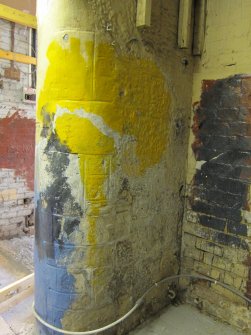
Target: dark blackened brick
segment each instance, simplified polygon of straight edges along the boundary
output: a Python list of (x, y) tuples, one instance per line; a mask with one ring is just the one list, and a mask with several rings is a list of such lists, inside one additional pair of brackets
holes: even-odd
[(231, 107), (229, 108), (218, 108), (215, 118), (216, 119), (222, 120), (226, 122), (232, 122), (233, 120), (237, 120), (240, 122), (246, 122), (249, 112), (246, 108), (236, 107), (235, 108)]
[(248, 250), (249, 249), (247, 243), (241, 238), (237, 236), (229, 235), (221, 232), (217, 232), (215, 231), (213, 235), (213, 240), (217, 242), (225, 245), (229, 245), (240, 248), (246, 250)]
[[(197, 120), (201, 122), (202, 121), (209, 122), (207, 123), (217, 122), (216, 128), (217, 127), (218, 129), (218, 123), (226, 123), (230, 125), (230, 124), (233, 120), (237, 120), (240, 122), (244, 122), (245, 124), (249, 111), (246, 109), (241, 109), (237, 107), (233, 108), (224, 108), (216, 107), (213, 109), (208, 109), (199, 107), (198, 112), (199, 110), (198, 115), (196, 111)], [(213, 126), (209, 130), (213, 131)]]
[(224, 150), (231, 150), (231, 149), (235, 144), (237, 147), (237, 141), (235, 136), (218, 136), (211, 134), (213, 135), (206, 134), (202, 134), (198, 137), (205, 148), (208, 148), (216, 151), (222, 153), (222, 149), (224, 148)]
[(239, 150), (251, 150), (251, 137), (249, 136), (243, 136), (240, 135), (236, 136), (236, 141), (233, 145), (232, 149)]
[(230, 135), (232, 136), (217, 135), (213, 133), (210, 135), (205, 133), (201, 133), (198, 137), (202, 145), (203, 146), (197, 149), (201, 151), (204, 147), (222, 153), (223, 151), (242, 150), (251, 150), (251, 138), (250, 136), (246, 136), (236, 135), (237, 136)]
[(243, 196), (246, 196), (248, 189), (248, 185), (245, 184), (240, 181), (236, 180), (226, 179), (222, 178), (218, 178), (217, 188), (226, 192), (232, 193), (235, 194), (239, 194)]
[(226, 91), (221, 93), (219, 97), (219, 102), (218, 106), (221, 108), (232, 108), (235, 106), (239, 106), (240, 104), (240, 97), (234, 94), (236, 92), (229, 87), (227, 88), (226, 86)]
[(200, 160), (207, 161), (208, 161), (221, 154), (222, 154), (222, 151), (220, 150), (216, 150), (204, 147), (198, 147), (194, 144), (193, 143), (192, 147), (197, 161), (202, 161)]
[(241, 224), (238, 222), (234, 222), (230, 221), (228, 222), (227, 223), (227, 231), (230, 233), (238, 235), (247, 236), (247, 226), (245, 224)]
[(231, 174), (234, 168), (232, 165), (228, 164), (221, 163), (217, 163), (217, 161), (213, 160), (210, 161), (205, 163), (202, 167), (201, 171), (206, 175), (216, 175), (223, 178), (228, 175)]
[(200, 104), (197, 104), (194, 119), (194, 124), (192, 128), (195, 136), (195, 141), (192, 146), (197, 161), (205, 161), (200, 170), (196, 170), (190, 199), (192, 209), (199, 214), (200, 224), (219, 231), (226, 231), (226, 222), (228, 220), (227, 231), (231, 236), (223, 233), (214, 236), (223, 243), (243, 247), (243, 242), (237, 235), (246, 236), (247, 232), (246, 226), (241, 224), (241, 209), (246, 208), (247, 202), (248, 186), (251, 182), (251, 126), (250, 121), (251, 110), (248, 104), (251, 86), (249, 82), (245, 86), (242, 82), (243, 76), (234, 76), (226, 79), (213, 81), (204, 81)]
[(246, 198), (240, 195), (233, 194), (224, 192), (220, 190), (208, 188), (207, 187), (203, 188), (202, 187), (198, 188), (193, 186), (192, 190), (194, 197), (206, 200), (208, 203), (217, 205), (221, 206), (225, 206), (236, 209), (241, 209), (245, 204)]
[(240, 97), (235, 95), (235, 88), (240, 86), (241, 85), (239, 80), (235, 80), (234, 77), (223, 80), (219, 80), (215, 81), (215, 84), (211, 86), (208, 90), (206, 90), (202, 93), (201, 100), (201, 106), (207, 109), (207, 110), (216, 109), (220, 107), (226, 108), (228, 107), (232, 108), (232, 107), (240, 104)]
[[(200, 132), (199, 136), (204, 136), (202, 135), (207, 134), (213, 130), (213, 134), (217, 136), (236, 136), (240, 135), (241, 136), (244, 134), (251, 135), (251, 126), (245, 122), (227, 122), (226, 120), (222, 120), (218, 119), (216, 122), (216, 120), (210, 121), (212, 120), (201, 120), (198, 126), (200, 130)], [(221, 127), (219, 127), (219, 124), (221, 124)]]
[(226, 226), (226, 221), (215, 217), (203, 215), (199, 215), (199, 223), (204, 226), (217, 230), (222, 231), (224, 231)]
[(230, 193), (234, 194), (245, 195), (248, 189), (248, 185), (247, 185), (241, 181), (222, 178), (218, 177), (217, 174), (213, 174), (205, 173), (202, 171), (198, 171), (195, 176), (194, 179), (194, 185), (201, 187), (201, 186), (204, 187), (208, 188), (209, 187), (213, 189), (222, 191), (226, 193)]
[(226, 179), (231, 179), (238, 180), (242, 179), (240, 177), (242, 169), (243, 168), (238, 166), (233, 168), (231, 168), (227, 170), (227, 169), (221, 174), (221, 178), (222, 177)]
[(197, 212), (200, 213), (206, 214), (210, 216), (214, 216), (219, 218), (232, 220), (235, 221), (241, 221), (241, 211), (226, 207), (213, 205), (208, 203), (196, 200), (191, 205), (192, 209)]
[(235, 166), (243, 166), (250, 165), (251, 161), (251, 152), (248, 151), (232, 150), (231, 151), (222, 153), (217, 159), (217, 163), (220, 164), (225, 164)]

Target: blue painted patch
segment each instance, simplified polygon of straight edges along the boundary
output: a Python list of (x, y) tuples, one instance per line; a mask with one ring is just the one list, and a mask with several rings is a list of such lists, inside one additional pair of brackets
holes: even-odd
[[(39, 315), (47, 322), (59, 328), (62, 328), (61, 320), (66, 312), (70, 307), (76, 296), (74, 287), (75, 279), (72, 275), (68, 273), (66, 267), (59, 265), (62, 258), (62, 252), (64, 257), (67, 257), (66, 250), (69, 257), (75, 246), (67, 244), (67, 248), (56, 243), (52, 246), (54, 250), (54, 259), (45, 257), (40, 258), (38, 255), (38, 249), (36, 245), (35, 247), (35, 308)], [(40, 335), (61, 335), (61, 333), (50, 330), (40, 324), (39, 323), (37, 328)]]

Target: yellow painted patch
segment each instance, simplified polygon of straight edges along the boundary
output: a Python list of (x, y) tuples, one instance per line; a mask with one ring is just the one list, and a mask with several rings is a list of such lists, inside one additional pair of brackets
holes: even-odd
[[(53, 41), (50, 45), (47, 52), (47, 57), (50, 63), (47, 72), (43, 88), (41, 89), (38, 102), (37, 115), (37, 121), (43, 121), (43, 108), (49, 103), (57, 102), (61, 100), (65, 102), (74, 100), (78, 101), (91, 100), (92, 92), (92, 73), (92, 61), (86, 62), (81, 53), (81, 49), (80, 40), (76, 38), (71, 38), (70, 44), (70, 48), (63, 48), (58, 41)], [(86, 52), (91, 55), (93, 48), (93, 44), (87, 42), (85, 46), (86, 48)], [(68, 105), (64, 103), (65, 108)]]
[[(164, 77), (156, 65), (150, 60), (137, 59), (123, 56), (117, 57), (112, 46), (102, 44), (97, 46), (94, 53), (92, 42), (86, 42), (85, 58), (81, 53), (80, 40), (71, 37), (70, 48), (65, 49), (57, 42), (53, 42), (50, 46), (47, 54), (50, 64), (48, 68), (44, 87), (41, 91), (38, 103), (38, 120), (43, 120), (43, 107), (49, 103), (55, 108), (46, 108), (46, 112), (55, 113), (57, 104), (72, 111), (76, 108), (83, 108), (87, 111), (101, 116), (106, 124), (112, 129), (122, 135), (130, 135), (135, 141), (137, 159), (133, 161), (133, 166), (129, 156), (129, 164), (124, 164), (124, 171), (131, 175), (138, 175), (144, 173), (147, 168), (159, 162), (167, 144), (169, 124), (169, 108), (170, 98), (165, 86)], [(74, 131), (80, 142), (83, 135), (79, 128)], [(74, 150), (79, 145), (70, 141), (69, 148)], [(70, 136), (65, 134), (67, 127), (64, 131), (63, 140)], [(57, 126), (57, 130), (61, 128)]]
[(57, 134), (60, 139), (61, 143), (65, 145), (70, 149), (72, 153), (83, 154), (87, 154), (100, 155), (112, 153), (114, 149), (114, 140), (102, 134), (89, 120), (81, 118), (79, 116), (72, 114), (65, 114), (62, 116), (57, 118), (56, 125), (56, 130)]

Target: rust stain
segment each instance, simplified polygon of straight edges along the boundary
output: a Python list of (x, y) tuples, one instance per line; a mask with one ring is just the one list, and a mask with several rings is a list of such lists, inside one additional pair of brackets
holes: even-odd
[(26, 118), (21, 116), (19, 110), (11, 116), (0, 120), (0, 136), (1, 140), (0, 145), (0, 168), (5, 168), (14, 169), (16, 176), (20, 176), (26, 179), (27, 185), (32, 192), (34, 188), (34, 161), (35, 139), (35, 120)]
[(210, 90), (214, 85), (216, 80), (203, 80), (202, 85), (202, 92), (206, 92)]
[[(197, 156), (196, 154), (198, 151), (203, 145), (203, 144), (198, 135), (201, 127), (202, 126), (205, 119), (205, 117), (202, 118), (204, 119), (199, 118), (198, 113), (195, 112), (193, 119), (193, 123), (192, 128), (193, 133), (195, 136), (194, 142), (192, 144), (192, 148), (196, 158), (197, 160)], [(199, 104), (197, 104), (194, 106), (194, 110), (197, 111), (199, 107)]]

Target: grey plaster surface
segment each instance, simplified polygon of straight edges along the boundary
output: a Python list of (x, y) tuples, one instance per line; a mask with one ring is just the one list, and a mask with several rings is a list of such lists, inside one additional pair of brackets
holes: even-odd
[(142, 325), (129, 334), (132, 335), (242, 335), (243, 333), (236, 330), (225, 324), (219, 322), (215, 320), (208, 316), (201, 313), (196, 309), (189, 305), (182, 305), (177, 307), (172, 306), (165, 310), (158, 316), (153, 318)]
[[(33, 244), (34, 238), (31, 236), (27, 236), (20, 238), (16, 238), (9, 240), (0, 240), (0, 289), (31, 273), (33, 269)], [(32, 307), (33, 296), (30, 291), (19, 294), (16, 299), (14, 297), (0, 304), (0, 335), (33, 335), (34, 323), (34, 318), (32, 314)]]
[(2, 307), (0, 303), (0, 328), (1, 326), (0, 333), (2, 335), (34, 335), (34, 317), (32, 313), (32, 303), (34, 298), (32, 294), (21, 298), (18, 303), (9, 304), (7, 308), (2, 312)]
[(14, 238), (10, 240), (1, 240), (0, 243), (0, 288), (12, 283), (19, 279), (24, 277), (33, 271), (33, 246), (34, 236), (25, 236), (21, 238)]

